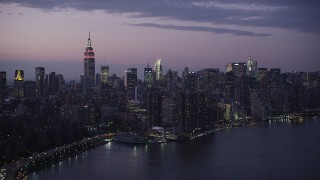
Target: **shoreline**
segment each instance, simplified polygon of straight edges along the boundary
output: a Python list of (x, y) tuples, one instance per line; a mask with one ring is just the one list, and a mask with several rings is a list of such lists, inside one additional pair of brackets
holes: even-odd
[[(111, 142), (110, 135), (103, 134), (105, 135), (99, 135), (69, 144), (46, 151), (38, 154), (32, 157), (28, 157), (12, 163), (2, 166), (0, 170), (0, 180), (5, 179), (25, 179), (26, 175), (49, 166), (50, 165), (69, 158), (99, 146), (106, 143)], [(297, 119), (290, 119), (288, 114), (281, 116), (277, 116), (270, 118), (255, 120), (257, 119), (244, 120), (237, 122), (232, 123), (225, 125), (220, 125), (216, 127), (202, 132), (196, 133), (185, 139), (182, 141), (188, 141), (197, 139), (212, 134), (217, 131), (229, 128), (238, 127), (244, 126), (250, 124), (257, 122), (276, 121), (283, 120), (285, 119), (293, 122)], [(303, 121), (310, 119), (319, 119), (319, 116), (315, 116), (313, 117), (303, 117)], [(302, 117), (304, 116), (293, 116), (296, 117)], [(170, 141), (166, 142), (170, 144)], [(175, 142), (180, 142), (179, 140)], [(130, 142), (126, 144), (131, 144)]]
[(37, 154), (3, 166), (0, 173), (0, 179), (24, 179), (27, 174), (31, 173), (44, 168), (50, 165), (66, 159), (84, 152), (88, 150), (109, 142), (106, 135), (98, 135), (93, 137), (84, 139), (76, 142), (59, 147)]

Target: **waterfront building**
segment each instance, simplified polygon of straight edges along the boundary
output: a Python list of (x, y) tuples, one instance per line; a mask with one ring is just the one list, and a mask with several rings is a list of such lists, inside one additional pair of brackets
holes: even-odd
[(36, 87), (36, 96), (39, 98), (41, 98), (45, 96), (45, 68), (43, 67), (36, 67), (35, 77)]
[(180, 107), (179, 111), (181, 122), (180, 121), (180, 126), (184, 132), (191, 132), (196, 128), (197, 112), (196, 98), (197, 98), (195, 93), (180, 93)]
[(91, 44), (90, 33), (89, 31), (88, 43), (87, 41), (87, 46), (84, 53), (84, 93), (89, 96), (91, 96), (92, 92), (95, 85), (95, 59), (94, 55), (95, 55)]
[(175, 96), (165, 96), (163, 97), (162, 108), (162, 125), (165, 126), (178, 126), (179, 120), (179, 98)]
[(148, 95), (148, 110), (149, 128), (151, 128), (155, 126), (162, 126), (162, 103), (163, 99), (161, 94), (156, 92), (153, 92)]

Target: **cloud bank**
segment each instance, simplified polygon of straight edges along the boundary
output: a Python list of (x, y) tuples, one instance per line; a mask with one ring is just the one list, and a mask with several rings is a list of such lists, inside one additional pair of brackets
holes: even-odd
[[(68, 8), (72, 8), (85, 11), (98, 10), (104, 10), (109, 13), (132, 13), (132, 17), (153, 17), (168, 18), (179, 21), (200, 22), (211, 23), (215, 25), (222, 24), (244, 26), (281, 28), (304, 32), (320, 34), (320, 22), (318, 18), (320, 15), (320, 1), (314, 0), (307, 0), (303, 1), (299, 0), (225, 0), (214, 0), (216, 1), (202, 0), (198, 1), (194, 0), (138, 0), (134, 1), (130, 0), (46, 0), (0, 0), (3, 3), (17, 3), (23, 6), (54, 10)], [(208, 30), (204, 30), (217, 33), (220, 30)], [(180, 29), (177, 27), (166, 27), (170, 29)], [(188, 28), (181, 28), (181, 30), (188, 30)], [(193, 27), (189, 29), (202, 29)], [(158, 26), (158, 28), (164, 28), (164, 26)], [(233, 33), (229, 32), (233, 34), (237, 34), (237, 32)], [(153, 25), (155, 28), (157, 25)]]
[(164, 25), (152, 23), (141, 23), (137, 24), (128, 24), (134, 26), (150, 27), (164, 29), (178, 30), (195, 31), (210, 32), (216, 34), (230, 34), (238, 36), (270, 36), (271, 34), (256, 33), (248, 31), (241, 30), (237, 30), (222, 28), (216, 28), (197, 26), (184, 26), (168, 25)]

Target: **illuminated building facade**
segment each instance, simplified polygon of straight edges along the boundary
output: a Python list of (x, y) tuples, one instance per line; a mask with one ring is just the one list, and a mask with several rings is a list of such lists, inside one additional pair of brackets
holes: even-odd
[(88, 95), (92, 94), (93, 89), (95, 85), (95, 63), (94, 52), (91, 44), (90, 33), (89, 31), (89, 34), (87, 46), (84, 53), (84, 93)]
[(137, 85), (137, 68), (130, 68), (124, 71), (124, 86), (126, 90), (133, 90)]
[(104, 84), (109, 84), (109, 74), (110, 76), (109, 70), (109, 66), (101, 66), (101, 73), (100, 71), (101, 75), (101, 83)]
[(185, 89), (189, 92), (194, 92), (196, 89), (197, 78), (197, 74), (195, 72), (191, 71), (190, 71), (187, 76), (185, 80)]
[(257, 61), (254, 61), (251, 55), (250, 55), (247, 61), (247, 73), (246, 71), (247, 75), (247, 76), (251, 77), (255, 77), (257, 72)]
[(163, 69), (161, 63), (161, 59), (157, 58), (156, 62), (154, 64), (154, 69), (155, 79), (157, 80), (161, 80), (163, 77)]
[(148, 88), (152, 87), (153, 78), (152, 77), (152, 68), (149, 67), (149, 64), (147, 68), (144, 68), (144, 82), (147, 88), (148, 86)]
[(36, 96), (39, 97), (44, 97), (45, 93), (45, 68), (43, 67), (36, 67), (35, 77), (36, 87)]
[(205, 68), (207, 69), (200, 70), (198, 73), (199, 79), (202, 79), (203, 81), (203, 85), (205, 89), (206, 90), (211, 93), (213, 93), (217, 83), (217, 76), (219, 72), (219, 69), (209, 68)]
[(226, 74), (228, 72), (233, 72), (236, 76), (241, 77), (246, 75), (247, 67), (246, 63), (229, 63), (231, 64), (227, 64), (225, 70)]
[(24, 97), (24, 71), (22, 70), (17, 70), (15, 71), (14, 88), (14, 94), (16, 98), (20, 98)]

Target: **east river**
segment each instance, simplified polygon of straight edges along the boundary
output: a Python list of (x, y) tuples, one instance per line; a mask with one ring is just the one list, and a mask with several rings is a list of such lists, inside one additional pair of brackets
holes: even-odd
[(245, 126), (221, 130), (205, 137), (185, 142), (172, 142), (164, 144), (134, 145), (116, 142), (111, 142), (60, 162), (38, 171), (28, 174), (27, 179), (43, 180), (76, 179), (78, 180), (85, 179), (97, 180), (102, 179), (109, 179), (113, 180), (122, 179), (130, 179), (134, 180), (149, 179), (224, 179), (254, 180), (257, 179), (261, 180), (288, 179), (320, 179), (320, 119), (311, 119), (301, 123), (291, 123), (287, 121), (265, 122), (261, 122)]

